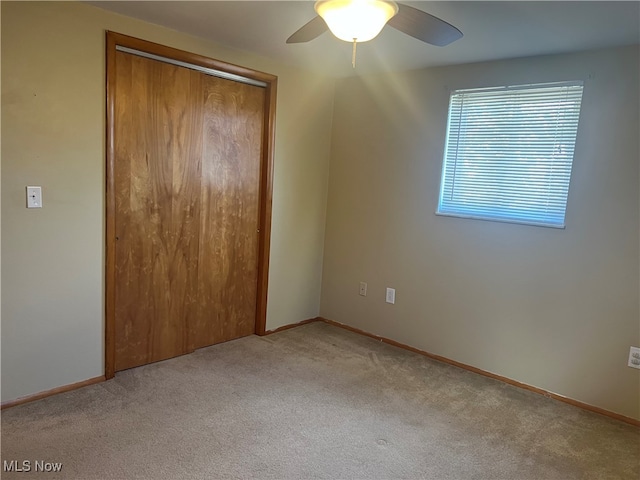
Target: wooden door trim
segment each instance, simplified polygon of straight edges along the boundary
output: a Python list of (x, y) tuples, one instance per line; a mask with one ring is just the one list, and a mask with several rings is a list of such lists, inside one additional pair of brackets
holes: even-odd
[(121, 46), (188, 63), (237, 75), (265, 83), (264, 122), (260, 171), (259, 202), (259, 218), (257, 296), (255, 326), (255, 333), (263, 336), (266, 332), (266, 317), (273, 188), (273, 170), (275, 135), (275, 119), (277, 84), (277, 77), (273, 75), (217, 60), (121, 34), (107, 31), (106, 37), (106, 197), (105, 246), (106, 250), (105, 265), (105, 376), (108, 380), (115, 375), (115, 312), (116, 303), (115, 292), (115, 250), (116, 246), (115, 217), (116, 210), (115, 197), (115, 154), (114, 141), (115, 119), (115, 76), (116, 47)]
[(255, 333), (262, 336), (266, 333), (267, 298), (271, 226), (273, 189), (273, 161), (275, 138), (275, 118), (277, 81), (267, 83), (265, 95), (265, 107), (262, 150), (263, 154), (261, 169), (259, 219), (258, 270), (258, 276), (256, 314), (256, 324)]

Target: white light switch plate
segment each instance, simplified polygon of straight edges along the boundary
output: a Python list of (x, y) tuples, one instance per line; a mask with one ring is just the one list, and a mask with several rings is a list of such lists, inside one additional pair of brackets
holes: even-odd
[(395, 302), (395, 289), (391, 288), (387, 288), (386, 291), (386, 303), (394, 304)]
[(631, 346), (630, 349), (628, 362), (628, 366), (634, 368), (640, 369), (640, 348)]
[(27, 208), (42, 208), (42, 192), (40, 186), (26, 186), (27, 202)]

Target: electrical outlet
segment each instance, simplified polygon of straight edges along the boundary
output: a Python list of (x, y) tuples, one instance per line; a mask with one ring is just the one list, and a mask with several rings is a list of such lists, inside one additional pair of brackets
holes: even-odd
[(386, 303), (394, 304), (395, 302), (395, 289), (391, 288), (387, 288), (386, 291)]
[(27, 208), (42, 208), (42, 190), (40, 186), (26, 186), (27, 202)]
[(631, 346), (630, 349), (628, 361), (628, 366), (633, 368), (640, 369), (640, 349), (639, 347), (635, 347)]
[(360, 282), (359, 287), (359, 295), (364, 296), (368, 295), (367, 294), (367, 283), (363, 282)]

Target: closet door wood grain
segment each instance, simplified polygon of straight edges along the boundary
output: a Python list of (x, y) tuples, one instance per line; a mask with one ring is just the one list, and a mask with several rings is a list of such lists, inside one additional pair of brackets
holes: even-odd
[(177, 356), (189, 351), (187, 323), (195, 316), (197, 307), (200, 213), (203, 104), (201, 100), (203, 75), (188, 69), (118, 51), (116, 55), (115, 150), (116, 247), (115, 264), (116, 276), (115, 285), (116, 371)]
[(198, 308), (195, 320), (189, 326), (191, 348), (197, 348), (226, 341), (254, 333), (257, 301), (260, 171), (263, 140), (265, 89), (214, 77), (204, 77), (203, 82), (203, 135), (199, 256), (198, 267)]

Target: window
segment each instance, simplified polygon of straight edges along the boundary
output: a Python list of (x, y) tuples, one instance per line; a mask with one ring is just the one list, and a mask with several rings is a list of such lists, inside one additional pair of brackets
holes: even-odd
[(573, 82), (463, 90), (454, 91), (451, 95), (440, 195), (436, 214), (557, 227), (563, 228), (583, 87), (582, 82)]

